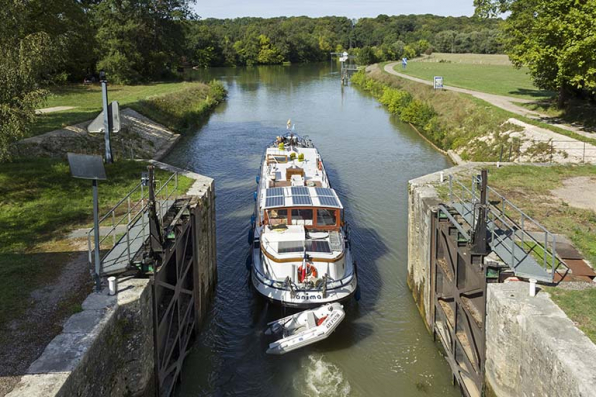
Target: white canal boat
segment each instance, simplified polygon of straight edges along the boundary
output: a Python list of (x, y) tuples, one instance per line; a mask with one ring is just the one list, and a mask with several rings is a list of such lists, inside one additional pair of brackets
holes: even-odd
[(258, 188), (255, 194), (255, 212), (252, 218), (252, 227), (248, 238), (252, 246), (251, 277), (253, 285), (262, 296), (283, 306), (297, 308), (310, 308), (328, 303), (343, 301), (357, 294), (357, 268), (351, 253), (347, 226), (343, 217), (343, 206), (337, 194), (331, 187), (321, 156), (310, 140), (290, 133), (280, 137), (266, 149), (257, 182)]

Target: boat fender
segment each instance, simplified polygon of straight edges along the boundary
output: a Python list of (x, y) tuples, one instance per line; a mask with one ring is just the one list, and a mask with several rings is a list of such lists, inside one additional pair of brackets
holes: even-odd
[(257, 193), (256, 190), (253, 194), (254, 201), (257, 201)]
[(325, 319), (326, 320), (328, 316), (325, 316), (321, 317), (321, 318), (317, 320), (316, 325), (319, 326), (324, 323)]
[(256, 178), (256, 183), (259, 184), (260, 180), (260, 176), (257, 175)]
[(251, 245), (252, 245), (254, 238), (254, 229), (250, 228), (248, 234), (248, 244)]
[(318, 169), (321, 170), (322, 170), (322, 161), (320, 160), (318, 160)]

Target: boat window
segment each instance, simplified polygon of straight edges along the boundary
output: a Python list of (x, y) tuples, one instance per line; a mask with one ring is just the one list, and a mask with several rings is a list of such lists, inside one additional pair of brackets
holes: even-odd
[(292, 209), (291, 214), (291, 225), (298, 225), (313, 226), (313, 209)]
[(281, 254), (286, 253), (303, 252), (304, 248), (303, 243), (304, 245), (303, 241), (281, 241), (279, 242), (278, 243), (278, 247), (277, 252)]
[(311, 252), (327, 253), (331, 253), (332, 252), (330, 248), (330, 246), (328, 242), (323, 240), (307, 240), (306, 243), (306, 251)]
[(268, 218), (269, 220), (269, 224), (273, 226), (278, 225), (287, 225), (288, 215), (288, 210), (286, 209), (272, 209), (267, 211)]
[(335, 226), (337, 222), (336, 216), (336, 212), (335, 210), (325, 209), (317, 209), (317, 225), (320, 226)]

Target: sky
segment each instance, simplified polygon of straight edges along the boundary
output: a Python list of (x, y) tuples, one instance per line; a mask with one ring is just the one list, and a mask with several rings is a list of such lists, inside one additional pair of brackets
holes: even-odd
[(366, 17), (375, 17), (380, 14), (392, 15), (409, 14), (432, 14), (446, 16), (470, 16), (474, 13), (473, 0), (342, 0), (229, 0), (196, 0), (193, 9), (203, 18), (233, 18), (246, 16), (263, 17), (286, 16), (305, 16), (316, 17), (334, 15), (353, 18)]

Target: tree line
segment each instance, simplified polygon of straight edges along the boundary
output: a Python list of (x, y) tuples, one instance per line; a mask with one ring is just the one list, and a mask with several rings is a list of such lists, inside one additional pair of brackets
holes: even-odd
[(345, 17), (323, 17), (317, 18), (301, 17), (210, 19), (190, 21), (187, 27), (187, 44), (186, 61), (194, 66), (204, 67), (267, 64), (316, 62), (328, 60), (330, 52), (339, 52), (350, 49), (352, 53), (359, 55), (360, 63), (367, 63), (397, 59), (404, 56), (410, 58), (429, 51), (469, 53), (498, 53), (502, 50), (499, 38), (499, 20), (462, 17), (445, 17), (430, 15), (404, 15), (394, 16), (380, 15), (375, 18), (363, 18), (355, 21)]

